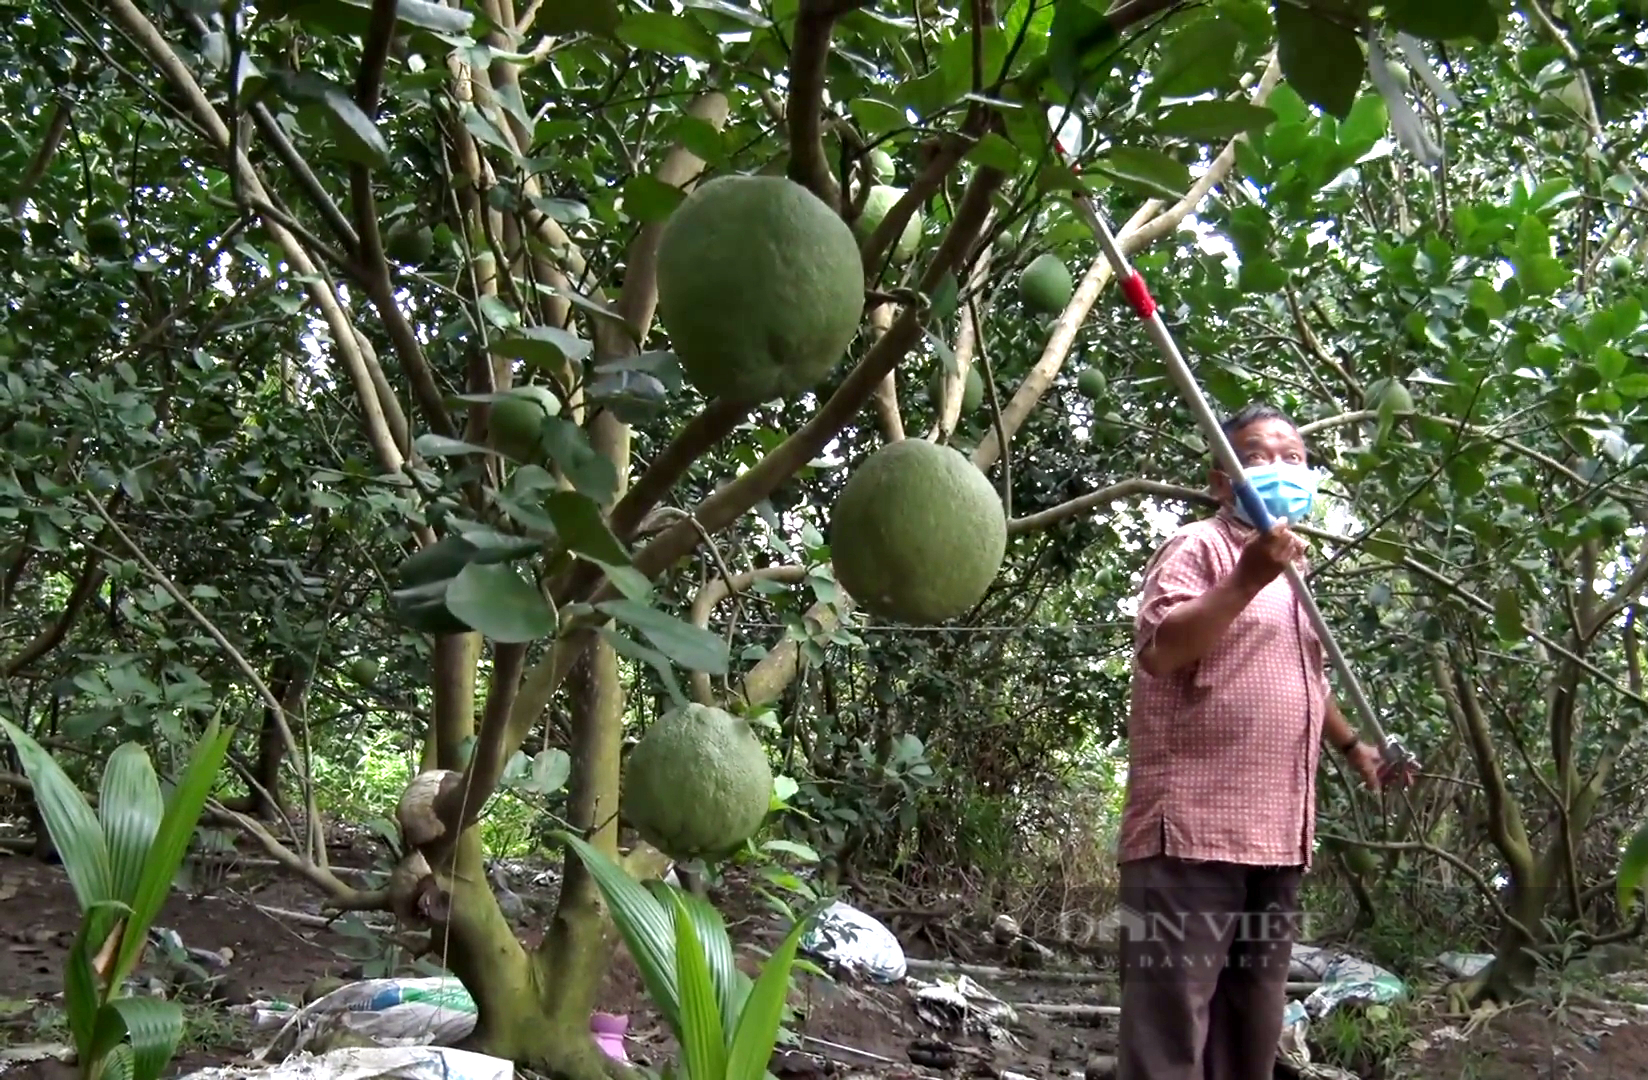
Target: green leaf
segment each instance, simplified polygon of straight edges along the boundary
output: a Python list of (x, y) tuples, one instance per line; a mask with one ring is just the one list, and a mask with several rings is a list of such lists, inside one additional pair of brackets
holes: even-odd
[(1634, 372), (1620, 377), (1613, 382), (1614, 390), (1623, 397), (1638, 400), (1648, 397), (1648, 373), (1642, 372)]
[(1389, 118), (1388, 107), (1382, 95), (1375, 92), (1359, 95), (1337, 130), (1337, 143), (1351, 156), (1358, 159), (1371, 150), (1389, 130)]
[(532, 26), (533, 33), (557, 37), (580, 33), (609, 37), (614, 35), (621, 21), (621, 15), (614, 0), (550, 0), (539, 9)]
[(528, 365), (552, 370), (586, 359), (592, 351), (592, 343), (566, 330), (549, 326), (531, 326), (489, 340), (488, 349), (492, 354), (510, 359), (519, 360)]
[(323, 97), (322, 104), (326, 110), (333, 137), (341, 154), (350, 161), (374, 169), (387, 169), (391, 163), (389, 146), (377, 126), (351, 97), (339, 87)]
[(133, 1080), (157, 1080), (168, 1064), (184, 1034), (184, 1012), (177, 1003), (151, 997), (125, 996), (110, 999), (99, 1011), (93, 1041), (93, 1059), (105, 1058), (120, 1042), (130, 1040)]
[(1593, 354), (1592, 365), (1600, 378), (1606, 383), (1613, 383), (1625, 374), (1629, 365), (1629, 360), (1623, 352), (1613, 345), (1604, 344), (1598, 347)]
[(791, 987), (791, 973), (800, 939), (821, 905), (816, 905), (794, 924), (780, 944), (768, 958), (743, 1005), (739, 1021), (727, 1055), (725, 1080), (762, 1080), (766, 1075)]
[(1117, 39), (1116, 30), (1105, 16), (1085, 0), (1056, 0), (1052, 22), (1048, 32), (1047, 52), (1048, 70), (1055, 83), (1067, 98), (1075, 99), (1085, 95), (1085, 88), (1091, 76), (1110, 61), (1105, 52)]
[(470, 454), (489, 454), (493, 452), (488, 448), (460, 440), (427, 432), (415, 438), (413, 444), (414, 451), (418, 456), (429, 459)]
[(1616, 878), (1616, 900), (1621, 913), (1630, 912), (1635, 906), (1635, 894), (1643, 885), (1648, 872), (1648, 823), (1631, 836), (1621, 857)]
[(528, 778), (518, 785), (522, 789), (542, 795), (552, 794), (564, 787), (570, 777), (571, 760), (566, 751), (556, 748), (549, 748), (534, 756)]
[[(343, 36), (363, 37), (371, 26), (371, 0), (272, 0), (259, 5), (260, 12), (273, 16), (295, 17), (300, 21), (332, 31)], [(397, 21), (439, 35), (457, 36), (467, 34), (474, 23), (474, 15), (465, 10), (423, 0), (399, 0), (396, 9)]]
[(1115, 147), (1102, 157), (1092, 163), (1091, 169), (1143, 193), (1175, 199), (1182, 197), (1191, 182), (1187, 166), (1162, 152), (1142, 147)]
[(579, 858), (596, 884), (608, 908), (613, 923), (624, 942), (647, 990), (650, 1001), (672, 1028), (679, 1030), (681, 1011), (676, 979), (674, 921), (667, 909), (644, 887), (632, 878), (621, 865), (577, 836), (565, 831), (558, 831), (553, 835)]
[(910, 121), (902, 109), (886, 102), (870, 98), (855, 98), (847, 103), (847, 110), (869, 136), (876, 138), (910, 126)]
[(730, 659), (726, 642), (718, 635), (645, 605), (628, 600), (610, 600), (595, 606), (599, 611), (638, 630), (662, 653), (677, 664), (690, 671), (700, 671), (713, 676), (726, 674), (729, 669)]
[(1503, 299), (1490, 280), (1483, 278), (1475, 278), (1466, 291), (1470, 304), (1481, 311), (1490, 319), (1502, 318), (1506, 313), (1506, 306)]
[(684, 913), (692, 924), (694, 935), (701, 949), (719, 1013), (721, 1030), (729, 1034), (736, 1026), (738, 1002), (741, 996), (739, 982), (742, 974), (736, 966), (732, 945), (722, 914), (704, 898), (685, 891), (673, 889), (665, 883), (657, 882), (654, 890), (667, 889), (676, 897), (678, 916)]
[(630, 561), (628, 552), (610, 529), (599, 505), (588, 496), (577, 492), (561, 490), (550, 494), (545, 500), (545, 510), (554, 524), (557, 534), (569, 550), (601, 563), (627, 565)]
[(966, 155), (967, 159), (977, 164), (997, 169), (1010, 174), (1018, 169), (1023, 159), (1022, 155), (1016, 146), (1001, 135), (991, 132), (984, 135)]
[(683, 707), (690, 702), (682, 690), (670, 660), (659, 652), (637, 642), (610, 626), (603, 626), (600, 630), (601, 635), (619, 655), (650, 665), (658, 675), (675, 707)]
[(1246, 102), (1221, 100), (1192, 102), (1169, 109), (1156, 119), (1155, 127), (1158, 134), (1185, 138), (1197, 141), (1223, 141), (1242, 133), (1266, 127), (1277, 118), (1275, 113), (1268, 108)]
[(1297, 6), (1288, 0), (1276, 0), (1274, 7), (1279, 59), (1283, 75), (1303, 99), (1339, 119), (1344, 119), (1353, 105), (1366, 68), (1366, 62), (1355, 31), (1308, 8)]
[(708, 63), (720, 59), (721, 50), (719, 40), (693, 17), (657, 11), (634, 13), (624, 18), (616, 28), (615, 35), (621, 42), (636, 49), (689, 57)]
[(1405, 32), (1423, 40), (1450, 41), (1473, 38), (1486, 44), (1494, 40), (1498, 32), (1498, 19), (1489, 0), (1385, 0), (1386, 23), (1392, 29)]
[(51, 841), (57, 849), (82, 911), (87, 911), (93, 905), (113, 898), (108, 854), (101, 824), (81, 793), (48, 752), (26, 733), (1, 716), (0, 727), (13, 743), (20, 764), (33, 786), (36, 805)]
[(1504, 587), (1496, 592), (1493, 605), (1495, 630), (1501, 641), (1507, 643), (1519, 641), (1524, 637), (1522, 611), (1522, 599), (1520, 591), (1513, 587)]
[(1149, 89), (1161, 99), (1192, 97), (1224, 89), (1233, 82), (1240, 37), (1240, 30), (1229, 21), (1216, 15), (1187, 22), (1166, 38), (1162, 46), (1161, 56), (1153, 71)]
[(543, 434), (545, 444), (553, 460), (578, 491), (601, 504), (609, 502), (617, 489), (618, 477), (616, 469), (610, 460), (593, 449), (581, 427), (567, 419), (556, 417), (546, 421)]
[(666, 220), (686, 197), (681, 189), (666, 183), (649, 174), (641, 173), (633, 177), (623, 187), (623, 210), (633, 219), (646, 223), (657, 223)]
[(535, 584), (523, 578), (513, 565), (472, 563), (464, 568), (447, 587), (444, 604), (452, 615), (491, 640), (501, 643), (524, 643), (552, 637), (558, 625), (557, 613)]
[(149, 846), (148, 859), (131, 904), (125, 934), (110, 973), (117, 982), (125, 979), (135, 965), (147, 939), (148, 930), (163, 905), (193, 837), (198, 820), (216, 782), (236, 730), (233, 724), (222, 728), (215, 714), (199, 738), (188, 766), (167, 798), (165, 812)]
[(724, 1039), (721, 1011), (706, 959), (699, 942), (693, 917), (688, 912), (681, 898), (681, 891), (666, 887), (666, 901), (674, 907), (675, 951), (677, 978), (680, 997), (680, 1027), (677, 1033), (685, 1075), (691, 1077), (723, 1078), (727, 1048)]
[(91, 942), (103, 942), (120, 913), (117, 906), (104, 900), (84, 911), (74, 940), (68, 953), (64, 975), (64, 992), (65, 1010), (77, 1052), (82, 1060), (91, 1060), (92, 1044), (103, 996), (103, 989), (91, 965), (91, 960), (97, 949)]
[(110, 869), (110, 889), (113, 897), (130, 904), (134, 898), (165, 810), (164, 799), (148, 754), (139, 743), (129, 742), (118, 746), (109, 759), (103, 774), (97, 811), (105, 837)]

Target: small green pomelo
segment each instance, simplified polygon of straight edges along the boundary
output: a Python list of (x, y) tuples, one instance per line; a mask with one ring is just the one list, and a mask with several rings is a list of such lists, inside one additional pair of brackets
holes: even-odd
[[(969, 365), (965, 376), (960, 405), (960, 415), (967, 415), (977, 410), (983, 402), (984, 388), (982, 377), (977, 367)], [(942, 367), (936, 370), (929, 383), (929, 396), (936, 410), (942, 400), (945, 378), (945, 373)]]
[(1634, 262), (1628, 255), (1614, 255), (1609, 262), (1610, 273), (1617, 279), (1623, 279), (1632, 275), (1636, 269)]
[(379, 666), (378, 661), (370, 657), (363, 656), (356, 659), (351, 665), (349, 671), (351, 679), (359, 685), (368, 686), (374, 683), (379, 673)]
[(1074, 291), (1074, 281), (1065, 263), (1050, 252), (1039, 256), (1030, 263), (1021, 274), (1019, 285), (1021, 300), (1028, 309), (1043, 314), (1059, 314), (1069, 303)]
[(846, 483), (832, 511), (829, 542), (837, 581), (866, 612), (912, 624), (941, 623), (963, 614), (981, 599), (1001, 569), (1007, 542), (1007, 524), (1000, 500), (987, 477), (960, 451), (919, 438), (907, 438), (884, 446), (858, 465)]
[(1633, 523), (1632, 515), (1625, 506), (1614, 500), (1608, 500), (1592, 514), (1597, 523), (1599, 531), (1604, 539), (1612, 541), (1624, 536)]
[(1367, 386), (1365, 396), (1366, 405), (1384, 416), (1394, 416), (1412, 412), (1414, 407), (1414, 401), (1410, 392), (1399, 379), (1386, 377), (1374, 381)]
[(541, 457), (540, 438), (544, 419), (559, 412), (559, 402), (547, 388), (539, 385), (528, 385), (514, 389), (509, 397), (493, 402), (488, 425), (489, 440), (493, 449), (518, 462), (534, 463)]
[(1076, 388), (1081, 395), (1090, 400), (1097, 400), (1103, 396), (1107, 387), (1107, 381), (1102, 371), (1094, 367), (1087, 367), (1079, 373), (1076, 380)]
[(791, 397), (812, 388), (833, 369), (855, 337), (864, 306), (864, 274), (853, 230), (831, 208), (801, 185), (779, 176), (728, 175), (701, 184), (673, 212), (662, 230), (657, 256), (657, 313), (687, 380), (705, 396), (748, 402)]
[(101, 258), (114, 259), (124, 254), (124, 236), (118, 220), (111, 216), (102, 216), (90, 220), (86, 225), (84, 232), (88, 251)]
[[(872, 187), (867, 196), (862, 214), (856, 223), (860, 239), (866, 239), (876, 230), (892, 208), (906, 194), (905, 189), (882, 184)], [(911, 214), (893, 248), (893, 258), (900, 262), (906, 261), (915, 253), (921, 241), (924, 225), (924, 217), (919, 208)]]
[(886, 184), (891, 182), (895, 175), (895, 164), (890, 154), (880, 149), (874, 149), (867, 156), (870, 171), (877, 183)]
[(773, 791), (773, 777), (765, 748), (747, 721), (714, 707), (691, 703), (656, 720), (626, 757), (620, 804), (622, 817), (651, 845), (675, 860), (728, 855), (756, 833), (768, 813)]
[(396, 262), (416, 266), (425, 262), (432, 256), (434, 245), (432, 228), (414, 220), (404, 219), (391, 227), (383, 239), (385, 253)]

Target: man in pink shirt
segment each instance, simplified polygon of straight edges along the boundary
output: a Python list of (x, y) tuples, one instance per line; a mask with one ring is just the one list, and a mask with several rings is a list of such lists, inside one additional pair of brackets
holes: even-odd
[[(1305, 544), (1280, 520), (1264, 535), (1246, 522), (1226, 475), (1215, 467), (1210, 484), (1222, 507), (1214, 517), (1186, 525), (1162, 545), (1148, 564), (1138, 611), (1128, 735), (1129, 773), (1119, 841), (1122, 947), (1122, 995), (1118, 1067), (1121, 1080), (1270, 1080), (1282, 1026), (1300, 882), (1311, 861), (1315, 824), (1315, 780), (1324, 741), (1344, 756), (1371, 788), (1382, 783), (1380, 752), (1359, 739), (1332, 699), (1325, 673), (1323, 646), (1283, 575), (1288, 561), (1304, 564)], [(1308, 505), (1314, 486), (1302, 437), (1288, 416), (1258, 403), (1227, 419), (1223, 428), (1250, 481), (1279, 519)]]

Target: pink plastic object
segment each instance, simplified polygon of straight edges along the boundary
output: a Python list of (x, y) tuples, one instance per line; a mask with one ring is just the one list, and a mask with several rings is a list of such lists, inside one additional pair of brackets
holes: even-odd
[(591, 1015), (590, 1026), (598, 1045), (607, 1056), (621, 1063), (629, 1064), (624, 1042), (624, 1035), (627, 1029), (628, 1020), (627, 1016), (596, 1012)]

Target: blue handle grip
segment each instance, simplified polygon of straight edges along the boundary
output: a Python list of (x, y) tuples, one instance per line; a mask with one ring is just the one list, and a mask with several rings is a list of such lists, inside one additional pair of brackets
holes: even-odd
[(1233, 492), (1249, 519), (1261, 533), (1268, 532), (1275, 522), (1263, 500), (1244, 477), (1238, 482), (1233, 482)]

